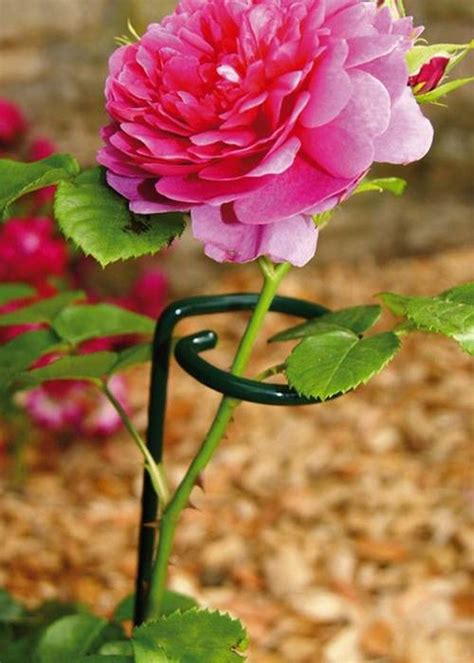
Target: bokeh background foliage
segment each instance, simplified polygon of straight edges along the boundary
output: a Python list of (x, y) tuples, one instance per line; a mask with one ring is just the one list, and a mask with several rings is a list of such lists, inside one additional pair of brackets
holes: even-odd
[[(114, 37), (125, 32), (128, 17), (139, 32), (150, 22), (158, 20), (173, 8), (176, 0), (30, 0), (26, 3), (15, 0), (0, 0), (0, 87), (2, 95), (17, 101), (28, 110), (30, 119), (46, 134), (54, 135), (61, 149), (73, 152), (84, 163), (92, 162), (99, 143), (98, 128), (103, 122), (103, 83), (106, 75), (108, 54), (114, 46)], [(359, 257), (369, 253), (383, 259), (391, 256), (429, 252), (447, 247), (464, 244), (470, 240), (471, 156), (474, 152), (474, 98), (470, 86), (449, 97), (449, 108), (430, 108), (429, 112), (438, 130), (435, 145), (429, 158), (405, 169), (410, 185), (404, 204), (391, 201), (390, 196), (362, 197), (340, 211), (327, 231), (319, 251), (319, 261), (329, 261), (335, 257)], [(407, 9), (415, 14), (419, 23), (429, 25), (426, 35), (430, 41), (465, 42), (470, 38), (474, 7), (469, 0), (417, 0), (407, 0)], [(401, 171), (386, 166), (380, 171), (390, 174)], [(466, 75), (471, 64), (466, 62), (459, 76)], [(198, 244), (190, 251), (201, 252)]]

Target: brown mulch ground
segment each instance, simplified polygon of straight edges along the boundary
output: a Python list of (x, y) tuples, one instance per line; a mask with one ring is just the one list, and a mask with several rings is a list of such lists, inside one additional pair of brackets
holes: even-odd
[[(205, 604), (234, 612), (247, 624), (253, 640), (249, 663), (466, 663), (472, 660), (474, 591), (471, 583), (474, 559), (472, 414), (473, 366), (452, 341), (417, 336), (407, 340), (402, 353), (385, 372), (357, 392), (322, 406), (288, 409), (243, 405), (224, 444), (205, 476), (205, 493), (197, 489), (194, 502), (199, 509), (186, 511), (179, 533), (171, 579), (173, 589), (194, 595)], [(21, 492), (10, 490), (5, 470), (0, 505), (0, 584), (31, 603), (54, 597), (84, 601), (106, 615), (133, 586), (141, 462), (124, 434), (105, 444), (77, 441), (60, 448), (55, 444), (30, 450), (30, 476)], [(336, 307), (370, 302), (374, 290), (393, 290), (414, 294), (431, 294), (473, 277), (474, 250), (464, 250), (434, 256), (358, 266), (334, 265), (292, 273), (282, 291)], [(168, 458), (171, 479), (177, 482), (212, 417), (217, 398), (175, 368), (169, 409)], [(184, 329), (213, 326), (221, 331), (222, 342), (213, 359), (224, 367), (229, 361), (229, 348), (244, 328), (245, 316), (218, 317), (215, 321), (185, 323)], [(231, 269), (217, 291), (248, 290), (258, 286), (252, 269)], [(136, 421), (145, 425), (145, 378), (140, 371), (129, 376), (135, 387)], [(262, 342), (257, 349), (258, 369), (264, 352), (267, 365), (277, 359), (277, 349), (267, 350)], [(266, 331), (271, 334), (283, 324), (279, 316), (271, 316)]]

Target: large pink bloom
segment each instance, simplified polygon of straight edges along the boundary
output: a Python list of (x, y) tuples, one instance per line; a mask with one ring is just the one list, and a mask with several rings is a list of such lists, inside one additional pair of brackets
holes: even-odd
[(245, 262), (265, 254), (276, 262), (287, 261), (299, 266), (305, 264), (315, 253), (317, 232), (310, 215), (331, 208), (349, 194), (374, 161), (404, 164), (421, 158), (430, 148), (433, 133), (431, 124), (422, 115), (409, 86), (405, 55), (417, 33), (410, 18), (394, 20), (387, 8), (377, 9), (376, 3), (357, 0), (182, 0), (175, 13), (149, 29), (137, 43), (119, 48), (111, 58), (106, 93), (111, 124), (102, 131), (106, 146), (99, 152), (98, 161), (108, 169), (108, 183), (129, 200), (133, 212), (191, 211), (194, 236), (203, 241), (207, 255), (219, 261)]

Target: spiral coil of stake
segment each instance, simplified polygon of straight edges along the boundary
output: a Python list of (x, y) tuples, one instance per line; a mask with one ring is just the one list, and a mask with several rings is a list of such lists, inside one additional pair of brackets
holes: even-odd
[[(163, 311), (157, 323), (153, 344), (150, 396), (148, 415), (147, 445), (157, 464), (162, 461), (169, 366), (172, 352), (180, 366), (199, 382), (224, 395), (243, 401), (269, 405), (292, 406), (319, 403), (318, 399), (304, 398), (287, 385), (270, 384), (235, 376), (214, 366), (201, 357), (200, 353), (215, 348), (219, 337), (215, 332), (207, 330), (198, 332), (178, 340), (173, 349), (173, 330), (180, 320), (189, 317), (239, 311), (253, 311), (260, 295), (252, 293), (238, 293), (225, 295), (187, 298), (173, 303)], [(156, 522), (158, 503), (156, 495), (146, 470), (143, 483), (142, 508), (139, 537), (138, 568), (136, 584), (134, 621), (137, 625), (144, 622), (147, 593), (152, 567), (156, 541)], [(299, 299), (276, 296), (271, 304), (270, 311), (313, 320), (329, 311), (325, 307)]]

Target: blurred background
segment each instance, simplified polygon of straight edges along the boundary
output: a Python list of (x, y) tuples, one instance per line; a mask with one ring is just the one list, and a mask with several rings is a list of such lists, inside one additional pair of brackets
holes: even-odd
[[(205, 478), (206, 493), (195, 495), (199, 511), (188, 511), (178, 538), (171, 582), (174, 589), (192, 594), (206, 604), (231, 611), (246, 622), (252, 635), (251, 663), (472, 663), (474, 531), (472, 365), (451, 341), (413, 337), (389, 369), (364, 388), (324, 407), (272, 412), (256, 406), (243, 405), (229, 436)], [(97, 435), (97, 429), (56, 434), (44, 427), (25, 452), (26, 480), (11, 487), (12, 464), (2, 452), (8, 433), (0, 427), (0, 584), (31, 604), (47, 599), (80, 600), (106, 616), (133, 585), (141, 462), (125, 434), (114, 425)], [(435, 144), (427, 159), (406, 168), (379, 167), (378, 175), (406, 177), (410, 185), (403, 198), (367, 193), (341, 208), (323, 233), (316, 258), (302, 271), (294, 269), (282, 290), (287, 294), (312, 299), (334, 308), (372, 302), (373, 293), (387, 289), (409, 294), (433, 294), (474, 277), (473, 189), (474, 97), (471, 86), (450, 95), (447, 106), (425, 108), (436, 128)], [(0, 0), (0, 96), (15, 101), (27, 117), (31, 138), (47, 137), (62, 151), (73, 152), (84, 166), (93, 164), (103, 123), (103, 88), (115, 36), (125, 34), (128, 18), (138, 32), (173, 9), (174, 0)], [(158, 309), (170, 297), (258, 288), (258, 276), (253, 266), (218, 266), (203, 255), (202, 247), (187, 234), (167, 256), (145, 261), (142, 276), (126, 265), (101, 272), (84, 263), (82, 277), (111, 298), (126, 295), (146, 306), (147, 288), (159, 288)], [(167, 435), (168, 460), (172, 480), (177, 482), (205, 431), (217, 399), (175, 369)], [(407, 10), (428, 27), (424, 36), (431, 42), (466, 42), (472, 39), (474, 8), (470, 0), (406, 0)], [(147, 369), (125, 375), (127, 400), (137, 426), (146, 428)], [(216, 320), (222, 343), (214, 358), (225, 367), (245, 323), (245, 315)], [(268, 351), (261, 341), (254, 361), (268, 366)], [(473, 56), (463, 64), (458, 76), (473, 75)], [(283, 320), (270, 318), (265, 333), (276, 332)], [(48, 406), (59, 407), (56, 394), (48, 393)]]

